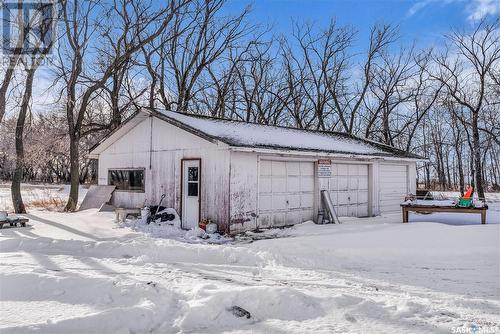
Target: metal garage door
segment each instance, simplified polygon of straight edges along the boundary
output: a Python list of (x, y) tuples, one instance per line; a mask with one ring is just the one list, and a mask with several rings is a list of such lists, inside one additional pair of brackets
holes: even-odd
[(328, 188), (334, 205), (338, 215), (343, 216), (364, 217), (368, 216), (368, 165), (364, 164), (357, 165), (355, 164), (334, 164), (332, 166), (332, 175), (328, 181)]
[(380, 210), (382, 213), (387, 212), (400, 211), (400, 203), (403, 202), (404, 198), (408, 193), (408, 188), (407, 165), (380, 164), (380, 175), (379, 179), (380, 185), (380, 193), (379, 197), (380, 201)]
[(279, 161), (261, 160), (260, 163), (258, 211), (258, 216), (257, 225), (261, 228), (294, 224), (313, 219), (314, 187), (314, 162)]

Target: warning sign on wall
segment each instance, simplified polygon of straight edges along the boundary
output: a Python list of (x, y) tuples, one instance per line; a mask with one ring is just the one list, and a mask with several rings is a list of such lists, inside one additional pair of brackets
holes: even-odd
[(319, 159), (318, 162), (318, 177), (321, 178), (327, 178), (331, 176), (331, 160), (329, 159)]

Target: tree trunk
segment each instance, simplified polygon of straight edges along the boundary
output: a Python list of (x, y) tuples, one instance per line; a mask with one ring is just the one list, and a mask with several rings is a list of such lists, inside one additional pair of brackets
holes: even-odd
[(383, 129), (384, 143), (388, 145), (392, 145), (390, 130), (389, 117), (388, 107), (386, 107), (384, 108), (383, 117)]
[(456, 152), (457, 156), (458, 175), (459, 179), (459, 187), (461, 195), (463, 195), (465, 191), (465, 185), (464, 174), (462, 158), (461, 146), (459, 150), (457, 146)]
[(469, 185), (475, 189), (473, 190), (476, 190), (475, 183), (475, 179), (474, 174), (475, 176), (474, 163), (474, 159), (472, 151), (472, 149), (469, 155)]
[(447, 185), (448, 189), (452, 189), (452, 180), (450, 172), (451, 168), (450, 169), (449, 157), (450, 153), (449, 150), (447, 150), (446, 155), (445, 162), (446, 160), (446, 169), (447, 181)]
[(473, 113), (472, 121), (473, 143), (473, 147), (474, 151), (473, 153), (474, 157), (475, 181), (477, 193), (480, 200), (485, 198), (484, 194), (483, 181), (481, 161), (481, 155), (480, 140), (478, 126), (478, 119), (479, 113)]
[(492, 166), (494, 185), (494, 189), (497, 189), (500, 183), (500, 178), (498, 177), (500, 169), (500, 164), (498, 160), (498, 156), (494, 149), (491, 153), (490, 151), (490, 157)]
[(79, 180), (80, 182), (79, 173), (79, 138), (77, 134), (71, 134), (70, 138), (70, 191), (68, 201), (65, 207), (64, 211), (71, 212), (76, 211), (76, 207), (78, 202)]
[(24, 150), (23, 139), (26, 116), (31, 98), (32, 94), (32, 88), (35, 69), (31, 69), (27, 73), (25, 88), (20, 109), (16, 127), (15, 136), (16, 162), (11, 189), (12, 200), (14, 209), (16, 213), (27, 213), (22, 199), (21, 190), (21, 183), (23, 179), (24, 157)]
[(426, 177), (426, 189), (430, 189), (431, 185), (431, 178), (430, 174), (431, 172), (430, 167), (430, 163), (425, 163)]
[(117, 96), (115, 97), (111, 97), (112, 109), (112, 116), (110, 130), (114, 130), (119, 127), (122, 121), (122, 116), (121, 111), (119, 107), (119, 100), (118, 102), (119, 97)]
[(17, 56), (15, 57), (10, 57), (8, 66), (5, 72), (1, 87), (0, 88), (0, 123), (1, 123), (5, 114), (6, 108), (6, 97), (9, 85), (13, 75), (14, 73), (16, 63), (17, 64), (19, 57)]

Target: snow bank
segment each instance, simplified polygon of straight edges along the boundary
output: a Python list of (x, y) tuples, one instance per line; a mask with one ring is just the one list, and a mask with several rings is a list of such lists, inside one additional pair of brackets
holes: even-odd
[[(65, 255), (69, 255), (77, 253), (83, 256), (98, 257), (104, 255), (109, 258), (120, 259), (128, 259), (132, 258), (136, 261), (144, 263), (166, 263), (179, 261), (183, 262), (217, 264), (236, 264), (257, 266), (263, 262), (273, 261), (273, 256), (265, 252), (255, 252), (242, 247), (201, 244), (194, 246), (188, 243), (170, 239), (153, 239), (146, 237), (137, 237), (132, 239), (122, 238), (111, 241), (56, 240), (41, 237), (32, 239), (18, 238), (0, 238), (0, 251), (5, 252), (13, 252), (18, 251)], [(168, 248), (168, 252), (163, 251)]]

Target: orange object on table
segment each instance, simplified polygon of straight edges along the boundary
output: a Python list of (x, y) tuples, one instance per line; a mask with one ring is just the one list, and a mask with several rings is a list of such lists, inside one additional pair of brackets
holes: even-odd
[(469, 186), (466, 192), (462, 198), (465, 199), (470, 199), (473, 191), (473, 187)]

